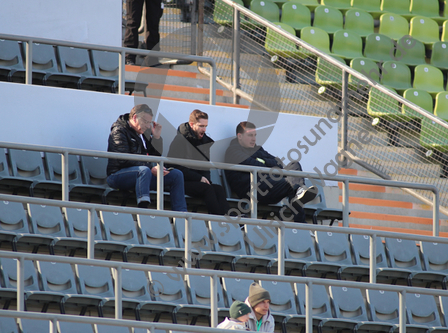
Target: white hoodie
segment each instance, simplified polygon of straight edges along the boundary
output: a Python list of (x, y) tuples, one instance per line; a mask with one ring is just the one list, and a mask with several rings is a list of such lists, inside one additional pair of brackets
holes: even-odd
[(245, 323), (244, 323), (232, 318), (227, 318), (226, 316), (225, 320), (218, 325), (217, 328), (227, 329), (236, 330), (247, 330)]

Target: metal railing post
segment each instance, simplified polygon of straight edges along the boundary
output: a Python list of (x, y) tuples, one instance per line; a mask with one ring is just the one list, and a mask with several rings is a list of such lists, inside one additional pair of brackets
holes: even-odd
[[(344, 152), (347, 150), (348, 140), (348, 98), (349, 100), (348, 91), (348, 75), (349, 77), (348, 71), (342, 70), (342, 85), (341, 108), (342, 115), (341, 128), (341, 147)], [(346, 167), (347, 165), (347, 159), (348, 158), (344, 157), (343, 166)]]
[(114, 288), (115, 296), (115, 319), (122, 319), (122, 268), (123, 267), (119, 266), (115, 268), (114, 267), (115, 282)]
[(214, 276), (210, 276), (210, 292), (211, 298), (210, 302), (211, 312), (211, 327), (215, 328), (218, 324), (218, 313), (217, 309), (218, 305), (218, 296), (217, 292), (218, 284), (219, 279), (217, 275), (212, 275)]
[(196, 55), (197, 47), (197, 21), (196, 12), (197, 0), (193, 0), (192, 2), (191, 19), (191, 53), (192, 55)]
[(32, 47), (33, 41), (29, 39), (26, 43), (26, 52), (25, 71), (25, 84), (30, 85), (32, 84), (32, 66), (33, 52)]
[(54, 319), (50, 321), (49, 332), (50, 333), (57, 333), (57, 321), (58, 320)]
[(237, 93), (237, 90), (240, 86), (240, 14), (237, 8), (234, 8), (233, 31), (233, 89), (233, 104), (239, 104), (240, 97)]
[(91, 208), (88, 213), (88, 226), (87, 253), (87, 258), (90, 259), (94, 259), (94, 250), (95, 242), (94, 244), (95, 228), (95, 218), (96, 210), (93, 208)]
[(211, 105), (215, 105), (216, 103), (216, 78), (217, 72), (216, 74), (217, 69), (215, 64), (214, 66), (211, 66), (210, 85), (210, 100), (209, 104)]
[(191, 254), (192, 246), (191, 242), (192, 230), (192, 219), (193, 218), (189, 217), (185, 219), (185, 255), (184, 253), (185, 261), (185, 266), (186, 268), (190, 268), (192, 267), (191, 258)]
[(24, 277), (25, 273), (24, 271), (25, 269), (24, 264), (25, 260), (22, 256), (17, 259), (17, 311), (24, 311), (24, 304), (25, 300), (24, 296)]
[(118, 94), (123, 95), (125, 94), (125, 52), (123, 51), (122, 50), (119, 54), (119, 73), (118, 84)]
[(65, 151), (61, 156), (61, 161), (62, 165), (61, 167), (62, 173), (61, 177), (62, 183), (62, 201), (69, 201), (69, 155), (67, 151)]
[(342, 184), (343, 188), (342, 189), (342, 199), (343, 217), (343, 227), (348, 227), (349, 225), (349, 182), (348, 180), (344, 180)]
[(306, 333), (313, 333), (312, 306), (313, 308), (312, 295), (312, 289), (313, 283), (308, 281), (305, 285), (305, 298), (306, 296), (305, 303), (305, 308), (306, 316), (305, 320), (306, 326)]
[(439, 192), (437, 190), (433, 192), (433, 236), (439, 236), (439, 227), (440, 229), (439, 222), (439, 207), (440, 203), (439, 200), (440, 200), (439, 196)]
[(251, 177), (250, 178), (250, 186), (251, 184), (250, 193), (250, 200), (251, 218), (257, 218), (257, 181), (258, 183), (257, 176), (257, 170), (254, 170), (250, 172)]
[(281, 225), (278, 229), (278, 275), (284, 275), (285, 271), (285, 264), (284, 245), (285, 227)]
[(406, 292), (407, 291), (403, 290), (399, 292), (399, 333), (406, 333)]
[(370, 257), (369, 262), (369, 282), (372, 283), (376, 283), (376, 238), (376, 234), (370, 236), (370, 243), (369, 252)]
[(163, 210), (164, 208), (163, 196), (164, 190), (164, 163), (165, 162), (161, 161), (156, 165), (158, 165), (157, 174), (157, 210)]

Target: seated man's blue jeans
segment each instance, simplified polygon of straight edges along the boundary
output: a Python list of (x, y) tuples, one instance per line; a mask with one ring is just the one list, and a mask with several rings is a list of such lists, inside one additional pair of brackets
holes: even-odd
[[(107, 181), (108, 185), (113, 188), (123, 190), (135, 190), (137, 198), (137, 203), (144, 201), (150, 202), (149, 191), (157, 189), (157, 177), (152, 174), (150, 168), (145, 166), (136, 166), (134, 167), (124, 168), (109, 176), (108, 175)], [(185, 199), (184, 186), (184, 181), (182, 172), (176, 169), (172, 169), (164, 178), (164, 187), (169, 189), (170, 193), (172, 210), (177, 211), (187, 211), (187, 207)]]

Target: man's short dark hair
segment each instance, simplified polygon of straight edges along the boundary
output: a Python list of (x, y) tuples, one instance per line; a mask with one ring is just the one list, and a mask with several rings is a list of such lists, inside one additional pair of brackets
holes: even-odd
[(198, 109), (196, 109), (192, 111), (189, 117), (189, 123), (195, 123), (199, 122), (200, 119), (208, 119), (208, 114)]
[(151, 109), (148, 105), (144, 104), (140, 104), (133, 107), (130, 112), (129, 118), (131, 118), (135, 115), (137, 115), (137, 117), (140, 117), (141, 113), (146, 113), (152, 116), (153, 116), (153, 113)]
[(247, 128), (252, 129), (256, 129), (256, 127), (253, 123), (246, 121), (242, 121), (244, 122), (240, 122), (237, 126), (236, 131), (237, 136), (239, 134), (244, 134)]

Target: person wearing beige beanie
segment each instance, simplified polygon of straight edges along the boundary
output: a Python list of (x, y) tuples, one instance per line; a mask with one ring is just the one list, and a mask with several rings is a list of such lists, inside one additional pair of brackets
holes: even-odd
[(269, 292), (258, 284), (254, 282), (250, 286), (249, 291), (249, 295), (245, 301), (246, 304), (249, 305), (252, 311), (249, 315), (249, 319), (246, 323), (246, 326), (249, 330), (254, 331), (272, 333), (274, 332), (274, 319), (270, 312), (269, 306), (271, 300)]

